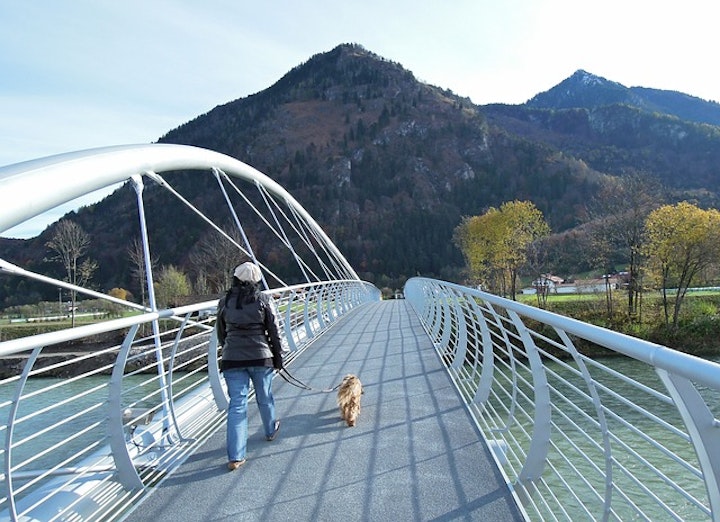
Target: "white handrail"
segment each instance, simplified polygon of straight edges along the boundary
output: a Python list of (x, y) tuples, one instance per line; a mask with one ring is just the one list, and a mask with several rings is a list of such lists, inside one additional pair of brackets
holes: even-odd
[[(147, 307), (19, 266), (17, 260), (0, 258), (0, 273), (112, 303), (138, 315), (0, 343), (4, 375), (0, 383), (0, 416), (8, 420), (0, 429), (2, 465), (0, 472), (0, 518), (35, 520), (72, 518), (69, 513), (90, 514), (93, 519), (115, 520), (142, 495), (147, 485), (154, 483), (223, 423), (228, 400), (218, 372), (220, 358), (212, 323), (218, 299), (181, 307), (160, 309), (154, 298), (152, 231), (145, 219), (145, 207), (153, 203), (143, 190), (147, 179), (169, 199), (177, 212), (185, 212), (207, 228), (200, 233), (227, 241), (226, 257), (233, 266), (217, 266), (225, 275), (248, 256), (262, 271), (263, 288), (270, 293), (281, 313), (285, 339), (292, 350), (288, 364), (318, 335), (349, 310), (369, 300), (380, 299), (380, 290), (360, 280), (356, 272), (308, 212), (276, 181), (239, 160), (216, 152), (186, 145), (156, 144), (117, 146), (81, 151), (0, 167), (0, 233), (42, 213), (91, 192), (125, 182), (133, 184), (144, 264), (144, 289), (151, 300)], [(173, 185), (180, 170), (184, 176), (214, 176), (218, 190), (227, 207), (201, 206)], [(305, 278), (301, 281), (279, 261), (271, 263), (261, 258), (270, 252), (294, 259)], [(261, 253), (244, 232), (247, 225), (254, 226), (255, 240), (263, 246)], [(228, 216), (244, 239), (239, 243), (227, 227)], [(83, 348), (83, 343), (101, 337), (100, 347)], [(131, 228), (138, 223), (132, 216), (125, 225)], [(202, 289), (207, 279), (196, 281)], [(216, 280), (208, 292), (217, 291)], [(210, 191), (202, 201), (211, 201)], [(298, 284), (290, 287), (284, 278)]]
[[(423, 278), (409, 279), (404, 293), (420, 318), (505, 476), (531, 520), (636, 520), (720, 520), (720, 424), (712, 411), (720, 398), (720, 364), (460, 285)], [(612, 358), (590, 357), (603, 349)]]
[[(1, 427), (3, 470), (0, 477), (6, 493), (0, 501), (0, 520), (47, 520), (65, 512), (117, 521), (143, 494), (144, 490), (165, 475), (223, 424), (228, 400), (219, 373), (219, 355), (212, 325), (218, 301), (201, 303), (0, 343), (0, 355), (17, 357), (18, 374), (0, 380), (0, 415), (9, 420)], [(283, 335), (293, 349), (285, 364), (290, 364), (323, 330), (329, 327), (343, 314), (364, 303), (380, 299), (380, 291), (372, 285), (357, 280), (339, 280), (268, 290), (280, 312)], [(156, 372), (157, 354), (153, 340), (140, 336), (140, 328), (151, 324), (159, 318), (165, 321), (160, 343), (162, 362), (169, 370), (166, 383)], [(90, 352), (75, 348), (59, 349), (69, 341), (82, 341), (103, 334), (125, 336), (120, 344), (109, 343)], [(32, 357), (27, 357), (27, 349), (34, 349)], [(322, 322), (315, 312), (323, 313)]]

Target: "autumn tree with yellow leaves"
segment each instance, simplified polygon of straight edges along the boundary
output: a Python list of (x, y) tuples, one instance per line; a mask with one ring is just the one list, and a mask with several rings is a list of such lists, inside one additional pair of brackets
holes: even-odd
[[(645, 253), (648, 259), (648, 270), (657, 282), (662, 294), (666, 324), (677, 329), (680, 309), (688, 289), (699, 274), (705, 269), (718, 262), (720, 251), (720, 212), (714, 209), (704, 210), (686, 201), (673, 205), (665, 205), (650, 213), (645, 223)], [(670, 308), (672, 304), (672, 323), (670, 319)], [(670, 288), (676, 291), (669, 292)]]
[(455, 230), (454, 241), (464, 255), (471, 278), (488, 284), (492, 290), (506, 296), (509, 290), (511, 298), (515, 300), (518, 272), (527, 263), (528, 249), (535, 241), (549, 234), (550, 230), (541, 211), (530, 201), (514, 201), (504, 203), (499, 209), (490, 208), (484, 215), (465, 217)]

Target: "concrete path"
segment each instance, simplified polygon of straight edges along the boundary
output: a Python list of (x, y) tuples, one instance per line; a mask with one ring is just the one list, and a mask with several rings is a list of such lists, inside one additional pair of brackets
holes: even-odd
[(255, 404), (249, 404), (248, 462), (237, 471), (227, 472), (224, 430), (215, 434), (205, 445), (159, 485), (128, 517), (127, 521), (354, 521), (448, 521), (452, 520), (523, 521), (523, 517), (421, 325), (406, 301), (398, 300), (365, 305), (344, 318), (319, 338), (288, 368), (294, 376), (318, 390), (335, 387), (346, 373), (357, 373), (364, 383), (362, 409), (357, 426), (349, 429), (339, 420), (335, 393), (301, 390), (276, 377), (274, 388), (277, 409), (282, 423), (277, 440), (265, 442)]

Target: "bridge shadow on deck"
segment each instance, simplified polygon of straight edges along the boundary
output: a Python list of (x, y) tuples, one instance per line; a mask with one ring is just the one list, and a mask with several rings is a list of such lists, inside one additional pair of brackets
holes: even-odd
[(151, 493), (125, 520), (132, 521), (221, 521), (270, 520), (327, 521), (350, 520), (378, 521), (397, 520), (447, 521), (454, 520), (519, 521), (523, 518), (415, 314), (404, 300), (378, 302), (358, 308), (313, 343), (288, 369), (293, 375), (317, 389), (334, 387), (346, 373), (357, 373), (365, 384), (362, 409), (357, 426), (349, 429), (339, 420), (335, 394), (301, 390), (278, 378), (274, 382), (276, 407), (282, 422), (278, 438), (271, 443), (264, 440), (256, 404), (249, 404), (248, 462), (236, 472), (226, 471), (225, 434), (222, 429)]

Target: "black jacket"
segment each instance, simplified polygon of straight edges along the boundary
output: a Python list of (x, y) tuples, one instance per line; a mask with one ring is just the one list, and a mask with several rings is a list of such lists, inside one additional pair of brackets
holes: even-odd
[[(257, 292), (253, 295), (249, 295), (239, 286), (233, 286), (226, 296), (219, 300), (216, 328), (219, 343), (222, 347), (222, 361), (246, 361), (273, 360), (273, 365), (277, 368), (282, 367), (282, 359), (288, 352), (281, 340), (278, 323), (273, 303), (267, 295)], [(241, 303), (237, 304), (239, 296)]]

